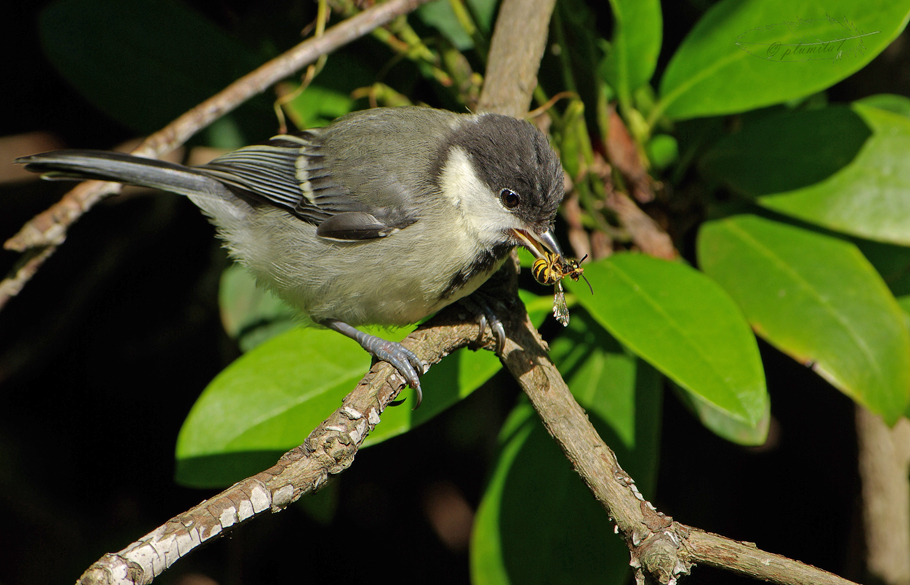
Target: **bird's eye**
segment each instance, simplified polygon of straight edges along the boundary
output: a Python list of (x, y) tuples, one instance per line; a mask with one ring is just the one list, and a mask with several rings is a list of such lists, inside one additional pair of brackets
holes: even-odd
[(511, 209), (515, 208), (520, 204), (521, 200), (520, 195), (509, 189), (503, 189), (500, 193), (500, 199), (502, 203), (506, 208)]

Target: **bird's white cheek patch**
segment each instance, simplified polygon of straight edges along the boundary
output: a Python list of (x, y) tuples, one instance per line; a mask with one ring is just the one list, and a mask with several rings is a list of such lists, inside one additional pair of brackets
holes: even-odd
[(449, 198), (454, 207), (460, 210), (467, 229), (479, 235), (481, 239), (496, 242), (500, 240), (504, 229), (512, 227), (520, 227), (518, 219), (503, 208), (496, 193), (492, 192), (476, 174), (467, 153), (462, 149), (457, 147), (452, 149), (441, 173), (440, 184), (444, 195)]
[(457, 147), (452, 149), (442, 171), (441, 180), (442, 192), (450, 198), (455, 207), (461, 208), (468, 193), (486, 193), (490, 191), (477, 176), (467, 155), (463, 149)]

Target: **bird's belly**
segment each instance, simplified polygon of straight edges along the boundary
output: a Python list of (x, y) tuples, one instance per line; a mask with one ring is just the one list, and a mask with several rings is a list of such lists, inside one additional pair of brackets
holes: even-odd
[(320, 287), (321, 291), (318, 295), (308, 295), (306, 290), (302, 290), (297, 303), (312, 320), (338, 319), (352, 325), (376, 324), (401, 326), (415, 323), (475, 291), (500, 266), (501, 262), (487, 272), (478, 274), (455, 290), (448, 290), (449, 285), (459, 272), (455, 270), (442, 270), (433, 273), (433, 277), (423, 279), (404, 273), (374, 275), (361, 278), (337, 278), (331, 284)]
[[(352, 325), (405, 325), (414, 323), (473, 292), (503, 263), (499, 258), (464, 282), (456, 277), (475, 260), (477, 247), (463, 240), (446, 238), (444, 230), (424, 230), (415, 225), (389, 237), (359, 242), (340, 242), (324, 239), (300, 230), (312, 227), (292, 223), (293, 230), (272, 230), (270, 240), (252, 239), (251, 233), (270, 233), (252, 230), (244, 234), (224, 234), (233, 255), (253, 271), (259, 280), (314, 322), (336, 319)], [(411, 231), (407, 238), (396, 237), (405, 231)]]

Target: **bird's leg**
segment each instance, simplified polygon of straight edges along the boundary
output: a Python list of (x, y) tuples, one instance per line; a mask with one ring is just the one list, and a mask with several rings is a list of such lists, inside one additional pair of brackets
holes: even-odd
[(496, 297), (479, 290), (467, 297), (460, 299), (461, 303), (478, 316), (479, 329), (478, 342), (482, 337), (488, 322), (490, 326), (496, 341), (495, 354), (501, 357), (504, 346), (506, 336), (502, 322), (498, 317), (493, 307), (496, 306), (504, 309), (501, 301)]
[(395, 367), (411, 387), (416, 390), (416, 400), (415, 409), (420, 406), (422, 399), (422, 392), (418, 376), (424, 373), (425, 365), (414, 353), (404, 347), (400, 343), (388, 341), (373, 335), (365, 333), (348, 324), (338, 320), (327, 319), (320, 322), (321, 325), (338, 332), (358, 342), (371, 356), (380, 361), (384, 361)]

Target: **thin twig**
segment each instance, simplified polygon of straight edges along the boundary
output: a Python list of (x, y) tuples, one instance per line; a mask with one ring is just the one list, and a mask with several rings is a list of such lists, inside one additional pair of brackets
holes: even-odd
[(7, 301), (18, 294), (24, 286), (27, 281), (31, 279), (46, 259), (56, 251), (56, 246), (45, 246), (47, 247), (35, 248), (30, 249), (21, 255), (10, 272), (9, 277), (0, 282), (0, 308), (1, 310)]
[(605, 197), (604, 202), (616, 215), (620, 223), (628, 233), (633, 243), (648, 255), (669, 260), (675, 260), (679, 255), (668, 233), (661, 228), (655, 220), (647, 214), (625, 193), (614, 186), (611, 179), (611, 167), (600, 154), (595, 152), (593, 165), (591, 170), (599, 177), (605, 186)]
[(616, 110), (615, 106), (611, 105), (608, 110), (609, 129), (605, 142), (606, 152), (611, 164), (619, 170), (628, 186), (628, 190), (639, 203), (646, 203), (654, 200), (655, 196), (651, 178), (648, 173), (637, 145)]
[[(236, 81), (214, 96), (185, 113), (163, 129), (151, 135), (131, 152), (136, 155), (157, 158), (181, 145), (193, 135), (250, 98), (264, 91), (276, 82), (289, 76), (326, 54), (415, 9), (430, 0), (388, 0), (334, 26), (323, 35), (303, 42)], [(21, 290), (42, 264), (64, 240), (69, 226), (105, 196), (119, 191), (120, 185), (89, 180), (65, 194), (60, 201), (25, 224), (17, 234), (4, 244), (6, 249), (24, 252), (31, 248), (42, 248), (42, 254), (32, 259), (28, 269), (10, 274), (0, 285), (0, 307)]]

